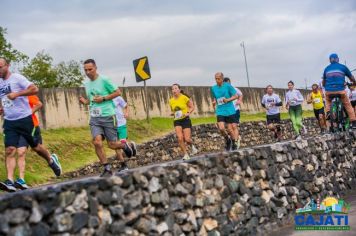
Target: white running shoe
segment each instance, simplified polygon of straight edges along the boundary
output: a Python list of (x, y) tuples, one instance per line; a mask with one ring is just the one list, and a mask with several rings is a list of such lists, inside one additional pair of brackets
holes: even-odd
[(239, 149), (241, 145), (241, 137), (239, 134), (239, 136), (236, 143), (237, 149)]
[(305, 136), (308, 132), (305, 126), (303, 125), (302, 124), (303, 133)]
[(183, 158), (183, 160), (189, 160), (190, 158), (190, 156), (186, 153)]
[(196, 155), (198, 153), (198, 149), (193, 145), (190, 147), (192, 148), (191, 155)]

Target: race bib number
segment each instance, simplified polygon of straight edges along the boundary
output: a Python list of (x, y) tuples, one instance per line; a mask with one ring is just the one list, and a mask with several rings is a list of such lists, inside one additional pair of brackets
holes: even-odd
[(354, 92), (352, 92), (351, 99), (352, 101), (356, 100), (356, 93)]
[(180, 111), (176, 111), (174, 114), (175, 119), (179, 119), (183, 117), (183, 113), (180, 109)]
[(13, 106), (13, 101), (9, 99), (5, 96), (4, 96), (2, 100), (2, 106), (5, 108), (9, 108)]
[(315, 98), (314, 97), (313, 102), (316, 104), (320, 103), (320, 98)]
[(217, 100), (218, 105), (222, 105), (225, 104), (224, 101), (225, 98), (223, 97), (219, 98)]
[(102, 111), (100, 107), (95, 107), (97, 108), (92, 108), (91, 111), (91, 116), (94, 117), (100, 117), (102, 115)]
[(292, 100), (294, 101), (290, 101), (290, 105), (292, 106), (296, 105), (296, 101)]

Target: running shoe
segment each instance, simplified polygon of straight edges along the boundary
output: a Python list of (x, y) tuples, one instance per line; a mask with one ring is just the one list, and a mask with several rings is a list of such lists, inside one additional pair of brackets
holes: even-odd
[(241, 144), (241, 136), (239, 136), (236, 142), (237, 148), (238, 150), (240, 148)]
[(307, 135), (308, 132), (305, 126), (303, 124), (302, 126), (303, 134), (306, 135)]
[(193, 145), (191, 146), (192, 148), (191, 155), (196, 155), (198, 153), (198, 149)]
[(55, 154), (51, 154), (52, 163), (50, 164), (49, 165), (52, 170), (53, 170), (54, 174), (58, 177), (61, 175), (62, 171), (61, 165), (59, 161), (58, 156)]
[(235, 141), (232, 141), (231, 151), (232, 150), (233, 151), (238, 149), (237, 144), (236, 142), (238, 141), (233, 142)]
[(132, 141), (131, 142), (132, 156), (135, 157), (137, 153), (137, 150), (136, 143)]
[(3, 182), (0, 182), (0, 189), (4, 191), (11, 192), (15, 192), (16, 190), (14, 183), (10, 180), (8, 179)]
[(297, 142), (298, 141), (302, 140), (302, 136), (301, 135), (297, 135), (296, 138)]
[(118, 171), (119, 173), (130, 169), (128, 167), (126, 164), (127, 163), (122, 163), (120, 167), (119, 166)]
[(128, 158), (131, 158), (133, 155), (133, 151), (129, 144), (127, 142), (123, 145), (125, 145), (123, 149), (124, 152)]
[(189, 160), (190, 158), (190, 156), (186, 153), (183, 158), (183, 160)]
[(352, 129), (356, 129), (356, 121), (353, 121), (352, 124)]
[(225, 149), (226, 151), (230, 151), (231, 150), (232, 142), (231, 138), (229, 136), (226, 140), (226, 144)]
[(111, 165), (109, 164), (105, 164), (104, 167), (104, 169), (101, 175), (99, 176), (102, 177), (111, 177), (113, 173), (111, 169)]
[(29, 187), (26, 183), (24, 179), (19, 178), (15, 181), (14, 185), (17, 189), (24, 190), (29, 188)]

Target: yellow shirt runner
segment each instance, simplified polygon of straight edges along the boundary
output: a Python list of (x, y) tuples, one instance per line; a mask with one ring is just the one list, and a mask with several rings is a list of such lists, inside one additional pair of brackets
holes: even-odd
[(317, 93), (311, 92), (311, 98), (314, 110), (318, 110), (324, 107), (322, 94), (321, 93), (319, 90)]
[(174, 120), (179, 120), (185, 118), (185, 115), (188, 111), (188, 103), (190, 99), (186, 96), (182, 94), (176, 99), (174, 97), (169, 100), (169, 102), (171, 109), (174, 114)]

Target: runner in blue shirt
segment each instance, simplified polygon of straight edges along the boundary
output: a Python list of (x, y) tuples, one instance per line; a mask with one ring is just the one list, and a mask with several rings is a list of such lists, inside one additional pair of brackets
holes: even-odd
[[(236, 146), (236, 141), (234, 137), (234, 133), (233, 126), (236, 122), (236, 112), (232, 101), (238, 98), (238, 96), (235, 89), (228, 83), (223, 83), (224, 76), (222, 72), (217, 72), (215, 75), (216, 84), (211, 88), (211, 92), (213, 99), (213, 104), (217, 117), (218, 127), (226, 142), (226, 148), (225, 146), (226, 151), (230, 151), (231, 148), (236, 149), (235, 144)], [(227, 125), (227, 131), (225, 128), (225, 122)]]

